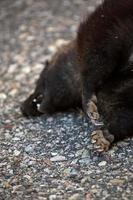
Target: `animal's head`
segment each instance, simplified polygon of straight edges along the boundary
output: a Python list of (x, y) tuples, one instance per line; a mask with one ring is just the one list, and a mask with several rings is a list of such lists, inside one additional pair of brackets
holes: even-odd
[(21, 106), (21, 110), (24, 116), (39, 116), (43, 113), (39, 111), (40, 104), (42, 103), (44, 97), (45, 89), (45, 82), (46, 72), (49, 65), (49, 63), (50, 62), (46, 61), (43, 71), (42, 71), (38, 80), (36, 84), (36, 87), (33, 93), (23, 102)]
[(36, 88), (33, 94), (30, 95), (28, 99), (25, 100), (21, 108), (23, 114), (29, 116), (35, 116), (40, 115), (43, 113), (52, 113), (56, 111), (62, 111), (67, 109), (71, 107), (75, 107), (78, 106), (80, 100), (81, 103), (80, 84), (78, 68), (76, 66), (76, 61), (75, 50), (72, 45), (68, 44), (70, 45), (64, 46), (52, 57), (51, 61), (47, 61), (45, 65), (45, 67), (41, 73), (36, 85)]

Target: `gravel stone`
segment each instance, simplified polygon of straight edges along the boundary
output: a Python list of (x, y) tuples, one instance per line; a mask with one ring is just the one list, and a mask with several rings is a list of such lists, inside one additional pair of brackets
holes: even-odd
[[(15, 156), (19, 156), (21, 152), (17, 150), (14, 150), (14, 154)], [(17, 140), (16, 139), (16, 141), (17, 141)]]
[(62, 156), (56, 155), (58, 156), (53, 157), (50, 159), (52, 162), (65, 161), (67, 159), (63, 156)]
[(7, 98), (6, 94), (2, 93), (0, 93), (0, 98), (1, 100), (5, 100)]
[(49, 200), (56, 200), (57, 198), (57, 196), (55, 195), (50, 195), (49, 198)]
[(119, 179), (112, 179), (114, 180), (110, 180), (110, 183), (113, 185), (124, 185), (122, 184), (126, 181)]
[(70, 200), (81, 200), (81, 195), (77, 193), (77, 194), (72, 195), (69, 199)]
[(34, 147), (31, 145), (29, 145), (25, 147), (25, 151), (28, 153), (33, 151)]
[(107, 162), (105, 161), (103, 161), (98, 164), (99, 167), (106, 166)]

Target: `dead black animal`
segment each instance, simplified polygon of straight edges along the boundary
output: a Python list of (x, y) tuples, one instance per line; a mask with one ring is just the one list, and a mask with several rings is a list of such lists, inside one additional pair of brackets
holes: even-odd
[[(41, 73), (36, 86), (34, 93), (29, 96), (23, 103), (21, 107), (22, 112), (26, 116), (38, 116), (44, 113), (52, 113), (58, 111), (62, 111), (71, 108), (82, 107), (82, 82), (80, 76), (79, 69), (77, 66), (76, 48), (75, 44), (70, 42), (68, 45), (62, 46), (59, 52), (55, 54), (51, 61), (46, 63), (45, 67)], [(133, 59), (129, 60), (128, 64), (119, 73), (119, 79), (115, 74), (115, 77), (113, 73), (103, 86), (96, 92), (97, 98), (93, 96), (93, 101), (95, 105), (95, 110), (92, 103), (92, 108), (93, 116), (99, 116), (98, 111), (105, 125), (103, 129), (95, 131), (92, 135), (92, 139), (96, 141), (98, 145), (100, 145), (103, 150), (108, 150), (112, 142), (117, 140), (123, 139), (123, 135), (119, 135), (119, 129), (126, 133), (124, 137), (129, 136), (127, 133), (129, 124), (127, 123), (128, 119), (130, 124), (131, 123), (130, 119), (133, 118), (132, 109), (130, 114), (122, 111), (128, 106), (128, 108), (133, 109), (132, 101), (133, 97), (133, 93), (131, 92), (133, 83)], [(115, 130), (113, 128), (112, 131), (118, 130), (117, 132), (115, 140), (113, 135), (109, 133), (106, 127), (112, 128), (112, 124), (115, 124)], [(59, 90), (61, 92), (56, 92)]]
[[(99, 113), (105, 125), (100, 129), (96, 130), (92, 135), (97, 144), (101, 146), (102, 150), (108, 150), (108, 149), (112, 143), (123, 139), (127, 137), (133, 136), (133, 67), (132, 63), (133, 45), (133, 0), (106, 0), (83, 22), (82, 22), (79, 28), (76, 43), (71, 42), (68, 46), (62, 48), (48, 64), (41, 74), (36, 87), (35, 92), (22, 104), (22, 113), (28, 116), (38, 115), (42, 113), (52, 113), (56, 111), (61, 111), (73, 107), (81, 106), (82, 102), (84, 112), (95, 119), (99, 119)], [(97, 99), (91, 97), (96, 94)]]

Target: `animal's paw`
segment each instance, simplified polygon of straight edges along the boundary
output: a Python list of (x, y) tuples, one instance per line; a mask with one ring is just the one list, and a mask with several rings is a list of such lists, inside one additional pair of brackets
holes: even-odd
[(110, 147), (111, 144), (114, 140), (114, 136), (111, 134), (110, 134), (108, 130), (98, 130), (94, 131), (91, 135), (92, 137), (92, 143), (95, 143), (98, 147), (98, 151), (107, 151)]
[(101, 127), (102, 126), (104, 125), (103, 122), (100, 121), (100, 116), (98, 112), (98, 109), (96, 103), (97, 105), (97, 98), (94, 94), (91, 99), (87, 104), (85, 111), (86, 111), (86, 114), (94, 125), (97, 126)]
[(96, 104), (92, 101), (89, 101), (87, 105), (87, 115), (93, 120), (98, 120), (99, 119), (99, 115)]

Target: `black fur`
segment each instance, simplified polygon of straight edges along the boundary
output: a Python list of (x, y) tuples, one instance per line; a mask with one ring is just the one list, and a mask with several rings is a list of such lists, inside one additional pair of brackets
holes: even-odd
[(132, 65), (129, 65), (129, 61), (131, 56), (133, 52), (133, 0), (105, 0), (102, 5), (99, 6), (94, 13), (91, 14), (85, 21), (81, 23), (78, 31), (77, 40), (77, 51), (79, 66), (81, 74), (83, 91), (82, 90), (83, 102), (83, 107), (85, 112), (87, 113), (87, 104), (91, 99), (94, 92), (97, 96), (98, 100), (98, 111), (103, 117), (106, 129), (108, 128), (109, 132), (114, 135), (114, 138), (116, 141), (132, 135), (133, 135), (133, 78)]

